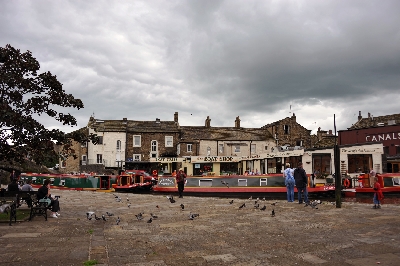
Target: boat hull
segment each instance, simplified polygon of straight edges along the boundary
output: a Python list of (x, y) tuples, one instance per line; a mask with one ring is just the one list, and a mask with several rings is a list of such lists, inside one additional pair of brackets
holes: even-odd
[[(272, 175), (249, 176), (213, 176), (187, 177), (184, 192), (185, 195), (196, 195), (219, 196), (233, 197), (248, 196), (246, 195), (270, 198), (275, 198), (280, 197), (285, 198), (287, 194), (287, 189), (285, 185), (283, 176), (278, 174), (270, 174)], [(158, 184), (153, 188), (154, 192), (165, 193), (177, 193), (177, 185), (174, 177), (167, 177), (163, 176), (158, 178)], [(319, 196), (331, 197), (334, 196), (335, 186), (319, 186), (317, 187), (308, 187), (308, 192), (310, 197)], [(294, 192), (297, 192), (296, 187)]]

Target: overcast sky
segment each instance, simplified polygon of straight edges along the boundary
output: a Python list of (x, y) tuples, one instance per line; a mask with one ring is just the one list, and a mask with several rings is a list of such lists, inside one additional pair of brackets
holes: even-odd
[(78, 127), (64, 128), (51, 118), (40, 120), (49, 128), (59, 127), (67, 132), (86, 126), (91, 115), (98, 119), (154, 120), (158, 118), (171, 121), (175, 112), (179, 112), (179, 125), (204, 125), (206, 117), (210, 116), (212, 126), (234, 126), (235, 117), (240, 116), (242, 127), (260, 127), (296, 113), (298, 123), (315, 133), (319, 126), (324, 130), (333, 129), (333, 116), (336, 115), (337, 130), (346, 129), (356, 122), (359, 110), (365, 118), (369, 113), (375, 116), (399, 113), (400, 95), (400, 1), (379, 0), (375, 1), (355, 0), (254, 1), (250, 0), (146, 1), (39, 1), (0, 0), (0, 47), (9, 44), (23, 52), (29, 49), (41, 65), (41, 71), (48, 71), (57, 76), (65, 91), (82, 100), (86, 108), (79, 110), (63, 109), (77, 117)]

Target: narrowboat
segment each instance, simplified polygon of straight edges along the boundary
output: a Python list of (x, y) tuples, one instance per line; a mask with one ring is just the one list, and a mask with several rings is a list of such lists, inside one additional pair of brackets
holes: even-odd
[(113, 187), (115, 191), (126, 192), (149, 191), (153, 188), (153, 185), (157, 182), (157, 178), (148, 174), (148, 173), (143, 170), (127, 170), (122, 172), (117, 176), (117, 180)]
[[(265, 197), (268, 198), (286, 197), (287, 190), (284, 182), (284, 178), (282, 174), (267, 174), (265, 175), (237, 175), (215, 176), (188, 176), (186, 180), (184, 192), (185, 195), (194, 195), (234, 197), (249, 196)], [(174, 176), (160, 176), (157, 183), (153, 188), (154, 192), (167, 193), (177, 193), (177, 185)], [(308, 188), (309, 197), (320, 196), (333, 197), (335, 192), (335, 186), (332, 184), (326, 184), (309, 187)]]
[[(373, 184), (370, 184), (369, 179), (369, 174), (359, 174), (361, 175), (351, 178), (345, 179), (343, 182), (343, 187), (342, 194), (346, 197), (370, 197), (372, 198), (375, 191), (373, 189)], [(381, 186), (384, 197), (400, 197), (400, 173), (386, 173), (384, 174), (377, 174), (378, 180)]]
[(19, 182), (23, 183), (28, 180), (32, 180), (32, 187), (39, 188), (43, 183), (45, 179), (50, 179), (50, 183), (53, 188), (63, 189), (80, 190), (101, 190), (108, 191), (112, 189), (112, 185), (116, 183), (117, 177), (113, 175), (107, 175), (85, 174), (74, 175), (70, 174), (51, 174), (29, 173), (22, 173), (19, 178)]

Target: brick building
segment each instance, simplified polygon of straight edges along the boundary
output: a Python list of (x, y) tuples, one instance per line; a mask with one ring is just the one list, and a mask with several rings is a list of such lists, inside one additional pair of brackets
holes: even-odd
[[(384, 169), (378, 169), (383, 172), (400, 172), (400, 114), (396, 114), (374, 117), (369, 112), (367, 117), (363, 118), (360, 110), (358, 120), (347, 130), (339, 131), (339, 145), (349, 145), (369, 143), (383, 143), (383, 149), (382, 168)], [(372, 159), (363, 157), (356, 158), (353, 160), (366, 170), (374, 164), (371, 160)]]

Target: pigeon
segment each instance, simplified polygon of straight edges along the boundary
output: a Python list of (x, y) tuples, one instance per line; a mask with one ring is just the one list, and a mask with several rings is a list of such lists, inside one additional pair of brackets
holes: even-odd
[(267, 198), (263, 197), (262, 201), (265, 201), (266, 199)]
[(240, 207), (239, 205), (239, 209), (241, 209), (246, 206), (244, 202)]
[(153, 219), (157, 219), (159, 217), (157, 216), (152, 214), (154, 213), (150, 213), (150, 214)]
[(249, 200), (252, 200), (252, 196), (250, 196)]
[(119, 225), (120, 221), (120, 217), (118, 217), (116, 221), (116, 224)]
[(229, 204), (233, 204), (234, 201), (232, 199), (229, 203)]
[(127, 196), (126, 200), (129, 201), (129, 198)]
[(180, 204), (181, 210), (184, 210), (184, 204)]
[(259, 204), (255, 204), (257, 205), (254, 205), (254, 208), (258, 209), (259, 208)]
[(152, 217), (146, 222), (148, 223), (152, 223)]
[(190, 220), (192, 220), (196, 217), (199, 217), (199, 214), (195, 214), (190, 212), (189, 217)]
[(266, 205), (265, 205), (261, 208), (259, 209), (263, 211), (266, 210)]
[(107, 221), (105, 215), (103, 213), (102, 217), (103, 221)]
[(114, 194), (113, 194), (115, 198), (119, 198), (119, 196)]
[(105, 213), (109, 216), (114, 216), (114, 214), (109, 212), (107, 212)]
[(116, 197), (116, 202), (121, 202), (122, 200), (119, 196), (117, 199)]
[(169, 200), (171, 203), (175, 203), (176, 202), (173, 197), (172, 194), (171, 196), (166, 196), (168, 200), (169, 198)]
[(275, 217), (275, 212), (273, 208), (271, 215), (273, 217)]
[(129, 202), (127, 206), (129, 207), (127, 208), (130, 208), (131, 204)]
[(229, 188), (229, 183), (224, 181), (221, 181), (221, 183)]
[(95, 220), (101, 220), (102, 218), (101, 217), (97, 217), (95, 213)]
[(143, 218), (142, 213), (138, 213), (140, 214), (135, 215), (138, 221), (142, 220)]
[(159, 208), (159, 205), (156, 205), (156, 208)]
[(276, 204), (276, 202), (270, 204), (273, 206), (277, 205)]
[[(87, 217), (87, 219), (88, 219), (91, 220), (91, 216), (96, 213), (92, 211), (90, 211), (86, 213)], [(89, 219), (89, 218), (90, 218), (90, 219)]]
[(0, 213), (4, 213), (8, 214), (8, 210), (10, 209), (10, 204), (4, 204), (0, 206)]

